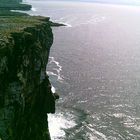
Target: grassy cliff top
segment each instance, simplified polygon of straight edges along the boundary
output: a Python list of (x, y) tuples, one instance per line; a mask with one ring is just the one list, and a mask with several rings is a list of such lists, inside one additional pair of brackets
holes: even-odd
[(41, 24), (45, 21), (48, 21), (49, 19), (50, 18), (46, 18), (38, 16), (37, 17), (31, 16), (7, 16), (3, 17), (0, 17), (0, 33), (4, 35), (7, 35), (11, 33), (12, 32), (18, 32), (23, 30), (24, 28), (33, 26)]
[(8, 35), (12, 32), (15, 32), (23, 30), (24, 28), (32, 26), (43, 23), (44, 21), (49, 20), (49, 18), (37, 17), (30, 16), (26, 14), (17, 12), (12, 12), (9, 10), (26, 10), (31, 8), (31, 6), (26, 4), (21, 4), (22, 0), (0, 0), (0, 32), (1, 34), (0, 39), (2, 35), (3, 36)]
[(54, 23), (50, 22), (48, 17), (35, 16), (31, 16), (27, 14), (23, 13), (16, 12), (12, 12), (10, 11), (11, 9), (13, 10), (17, 9), (22, 10), (26, 10), (28, 6), (29, 10), (31, 7), (30, 5), (25, 4), (21, 4), (22, 0), (0, 0), (0, 39), (2, 39), (2, 36), (9, 36), (10, 34), (10, 33), (22, 31), (26, 28), (28, 27), (32, 27), (38, 25), (40, 25), (47, 21), (51, 26), (62, 26), (62, 24)]

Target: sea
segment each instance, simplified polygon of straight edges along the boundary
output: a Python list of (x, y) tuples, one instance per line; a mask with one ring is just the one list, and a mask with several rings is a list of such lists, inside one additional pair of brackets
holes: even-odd
[(52, 140), (140, 140), (140, 7), (132, 5), (110, 4), (78, 1), (42, 0), (27, 0), (23, 2), (32, 4), (32, 10), (27, 13), (32, 15), (49, 16), (52, 21), (65, 24), (67, 26), (53, 27), (54, 41), (50, 54), (49, 61), (46, 71), (50, 78), (52, 85), (52, 91), (59, 93), (60, 98), (56, 103), (56, 114), (49, 114), (49, 127)]

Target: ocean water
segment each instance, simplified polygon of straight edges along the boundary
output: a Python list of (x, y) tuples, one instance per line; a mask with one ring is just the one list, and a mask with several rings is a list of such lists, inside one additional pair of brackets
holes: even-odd
[(56, 1), (42, 0), (40, 1), (30, 0), (28, 2), (32, 4), (34, 8), (28, 13), (35, 15), (50, 16), (53, 21), (64, 23), (68, 26), (62, 27), (53, 27), (54, 39), (54, 43), (51, 49), (49, 63), (47, 67), (47, 72), (50, 77), (53, 87), (52, 91), (60, 93), (60, 99), (57, 103), (56, 111), (55, 115), (49, 115), (49, 124), (52, 140), (140, 140), (140, 7), (131, 6), (104, 4), (85, 2)]

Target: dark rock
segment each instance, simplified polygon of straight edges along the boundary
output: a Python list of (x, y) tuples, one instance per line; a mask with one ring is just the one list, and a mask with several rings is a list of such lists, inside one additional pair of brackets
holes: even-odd
[(49, 78), (46, 74), (46, 67), (48, 60), (50, 48), (53, 42), (53, 36), (49, 18), (45, 18), (44, 20), (37, 24), (31, 27), (30, 26), (20, 30), (12, 32), (8, 35), (0, 34), (0, 139), (5, 140), (50, 140), (47, 117), (47, 113), (55, 113), (55, 99), (58, 99), (58, 95), (52, 93), (51, 88), (51, 84)]

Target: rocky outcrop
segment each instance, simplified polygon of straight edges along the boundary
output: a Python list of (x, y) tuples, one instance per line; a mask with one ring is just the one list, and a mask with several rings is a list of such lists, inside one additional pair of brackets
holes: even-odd
[(49, 20), (49, 18), (39, 18), (41, 24), (35, 24), (34, 26), (30, 26), (14, 32), (13, 31), (7, 35), (8, 34), (0, 34), (0, 139), (3, 140), (50, 140), (47, 118), (47, 113), (55, 113), (55, 99), (51, 91), (51, 85), (48, 77), (46, 74), (46, 67), (48, 60), (50, 48), (53, 42), (53, 36), (51, 26), (52, 23)]

